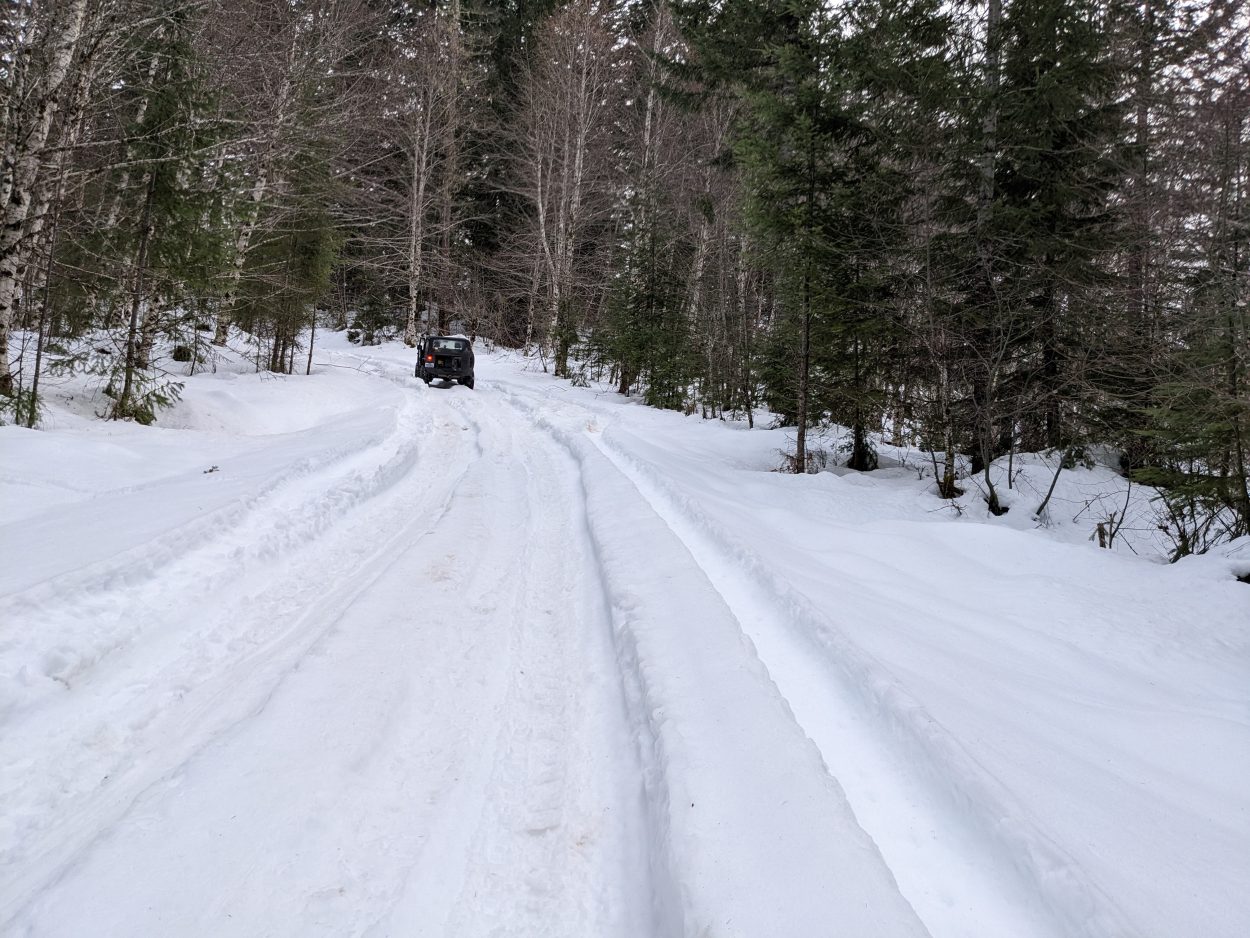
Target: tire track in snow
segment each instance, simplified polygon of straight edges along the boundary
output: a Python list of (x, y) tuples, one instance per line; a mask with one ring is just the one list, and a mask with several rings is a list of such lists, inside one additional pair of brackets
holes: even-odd
[[(257, 712), (275, 683), (331, 625), (336, 612), (350, 605), (377, 578), (370, 569), (399, 543), (417, 536), (431, 513), (440, 518), (460, 476), (448, 475), (436, 486), (415, 486), (412, 474), (428, 432), (399, 438), (372, 471), (361, 468), (288, 493), (291, 497), (267, 504), (262, 517), (243, 523), (203, 549), (223, 565), (219, 573), (197, 589), (199, 564), (191, 562), (141, 583), (152, 595), (114, 597), (121, 612), (140, 602), (163, 629), (162, 639), (111, 654), (107, 674), (79, 682), (20, 721), (10, 718), (0, 742), (0, 799), (5, 805), (5, 826), (0, 829), (0, 867), (14, 870), (0, 891), (0, 923), (43, 883), (52, 882), (72, 859), (128, 810), (143, 791), (168, 776), (228, 727)], [(338, 579), (326, 586), (322, 569), (337, 566)], [(56, 737), (61, 747), (51, 750), (40, 741)], [(258, 546), (250, 543), (249, 530), (262, 533)], [(258, 558), (266, 561), (258, 571), (245, 572)], [(44, 761), (24, 754), (39, 751)], [(212, 596), (226, 597), (219, 608)], [(387, 505), (370, 504), (381, 496)]]
[[(161, 576), (163, 568), (203, 548), (205, 543), (227, 534), (284, 491), (319, 474), (334, 471), (339, 464), (385, 445), (396, 437), (397, 429), (394, 413), (379, 422), (376, 413), (339, 415), (322, 425), (277, 437), (308, 442), (309, 453), (286, 465), (280, 473), (261, 480), (255, 488), (236, 497), (227, 495), (224, 502), (130, 549), (84, 566), (30, 581), (12, 581), (0, 574), (0, 594), (5, 596), (4, 614), (16, 616), (35, 614), (44, 606), (62, 603), (66, 597), (136, 586)], [(128, 498), (137, 508), (208, 473), (200, 472), (167, 477), (109, 492), (90, 492), (95, 500)], [(337, 425), (358, 427), (362, 420), (378, 424), (363, 435), (345, 444), (327, 446), (318, 438)], [(85, 507), (77, 503), (51, 511), (62, 528), (76, 533)], [(246, 464), (255, 454), (256, 450), (235, 456), (231, 462)], [(45, 536), (65, 541), (69, 538), (55, 528)]]
[[(441, 832), (437, 856), (459, 867), (458, 888), (449, 888), (444, 876), (416, 877), (397, 911), (376, 926), (377, 934), (394, 933), (399, 923), (416, 921), (420, 907), (444, 909), (448, 935), (558, 936), (658, 934), (638, 911), (651, 908), (651, 884), (643, 872), (640, 825), (641, 787), (637, 764), (620, 746), (627, 737), (622, 699), (613, 682), (606, 611), (596, 590), (586, 590), (594, 572), (584, 556), (584, 507), (577, 500), (570, 504), (558, 480), (576, 477), (576, 464), (555, 447), (518, 433), (513, 414), (482, 393), (449, 395), (449, 405), (483, 425), (484, 458), (503, 469), (491, 484), (491, 527), (506, 540), (515, 538), (518, 554), (503, 566), (512, 589), (509, 599), (489, 601), (507, 620), (508, 677), (500, 695), (489, 759), (471, 800), (476, 820), (472, 827)], [(484, 608), (487, 600), (477, 595), (473, 610)]]
[(535, 437), (546, 438), (566, 451), (574, 469), (574, 483), (581, 521), (579, 535), (590, 562), (591, 572), (605, 615), (605, 629), (616, 664), (617, 679), (639, 774), (644, 829), (639, 835), (639, 847), (644, 856), (649, 895), (645, 933), (653, 938), (674, 938), (686, 934), (679, 877), (674, 870), (669, 828), (670, 797), (664, 770), (662, 747), (656, 732), (647, 699), (635, 634), (621, 623), (622, 612), (614, 601), (613, 592), (604, 577), (604, 558), (593, 532), (593, 525), (587, 503), (588, 487), (583, 468), (572, 448), (553, 427), (543, 424), (527, 405), (519, 404), (511, 390), (503, 390), (504, 402), (524, 423)]
[[(1030, 821), (1028, 812), (871, 656), (857, 646), (820, 610), (770, 569), (751, 549), (736, 542), (652, 466), (633, 456), (604, 432), (590, 439), (635, 485), (678, 538), (685, 543), (743, 625), (807, 733), (818, 743), (835, 777), (848, 779), (864, 772), (864, 765), (850, 766), (847, 757), (866, 758), (874, 765), (861, 787), (856, 812), (894, 826), (899, 808), (910, 814), (910, 838), (879, 837), (878, 842), (897, 871), (909, 874), (902, 884), (918, 909), (946, 906), (935, 919), (950, 921), (952, 910), (963, 909), (964, 928), (958, 934), (974, 938), (989, 931), (1000, 934), (1074, 936), (1097, 938), (1133, 933), (1110, 898), (1089, 881), (1077, 863)], [(882, 744), (882, 738), (893, 738), (897, 752)]]
[[(350, 446), (336, 445), (301, 459), (245, 497), (224, 504), (140, 546), (0, 599), (0, 620), (10, 624), (4, 641), (12, 655), (14, 646), (29, 645), (28, 668), (47, 676), (41, 693), (27, 691), (20, 706), (36, 704), (47, 695), (78, 684), (93, 667), (166, 619), (162, 606), (175, 590), (183, 604), (194, 609), (235, 584), (241, 570), (273, 560), (302, 546), (338, 521), (346, 512), (386, 491), (409, 471), (416, 461), (422, 434), (411, 406), (402, 406), (386, 421), (390, 429), (384, 434), (369, 433)], [(42, 635), (50, 631), (75, 637), (57, 648), (40, 651)], [(161, 485), (188, 485), (187, 479), (175, 478)], [(0, 699), (0, 718), (8, 710)], [(151, 486), (139, 491), (151, 498)]]
[[(583, 637), (603, 631), (602, 613), (553, 538), (566, 534), (582, 515), (550, 483), (571, 467), (514, 435), (512, 424), (472, 400), (429, 402), (447, 433), (422, 459), (424, 478), (447, 497), (421, 500), (416, 476), (359, 522), (330, 533), (339, 548), (359, 551), (360, 563), (339, 566), (321, 597), (304, 578), (259, 610), (240, 597), (235, 613), (265, 618), (288, 606), (306, 609), (290, 624), (293, 640), (263, 647), (182, 706), (197, 710), (151, 736), (152, 780), (113, 804), (84, 805), (71, 822), (94, 837), (71, 845), (75, 831), (58, 830), (66, 858), (39, 857), (43, 873), (0, 892), (0, 920), (16, 931), (47, 933), (94, 907), (93, 934), (173, 933), (424, 934), (482, 934), (493, 920), (526, 935), (638, 935), (631, 910), (649, 903), (633, 857), (629, 797), (618, 798), (619, 768), (611, 693), (602, 675), (589, 682)], [(383, 506), (407, 521), (380, 544), (366, 539)], [(584, 620), (564, 615), (570, 597), (583, 607)], [(334, 551), (299, 559), (344, 559)]]
[(876, 848), (856, 822), (836, 780), (829, 775), (812, 742), (802, 732), (730, 611), (683, 545), (674, 551), (669, 541), (680, 542), (620, 469), (588, 439), (588, 422), (575, 416), (570, 430), (525, 395), (506, 390), (509, 403), (538, 431), (558, 440), (579, 462), (597, 560), (612, 605), (618, 658), (631, 696), (646, 776), (654, 864), (676, 892), (657, 892), (656, 920), (662, 934), (787, 935), (861, 934), (918, 935), (927, 933), (902, 896)]

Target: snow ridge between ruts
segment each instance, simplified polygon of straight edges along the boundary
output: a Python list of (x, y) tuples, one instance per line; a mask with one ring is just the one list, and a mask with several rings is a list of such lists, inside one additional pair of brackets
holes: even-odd
[(779, 575), (753, 550), (735, 539), (692, 499), (648, 463), (612, 441), (610, 430), (597, 435), (596, 446), (625, 473), (643, 483), (639, 490), (662, 517), (676, 515), (707, 538), (715, 551), (768, 595), (804, 640), (815, 645), (875, 719), (885, 724), (887, 738), (899, 740), (923, 761), (909, 760), (963, 817), (969, 819), (1000, 863), (1014, 869), (1064, 935), (1103, 938), (1133, 935), (1133, 930), (1110, 898), (1088, 879), (1080, 865), (1031, 821), (1028, 812), (996, 778), (981, 768), (975, 759), (877, 659), (857, 645), (805, 596)]
[[(330, 468), (394, 437), (397, 427), (392, 419), (364, 439), (345, 445), (321, 448), (289, 465), (282, 474), (269, 478), (245, 498), (230, 501), (139, 545), (74, 571), (52, 576), (41, 582), (17, 586), (10, 595), (21, 599), (16, 612), (50, 598), (63, 598), (68, 592), (94, 592), (120, 586), (133, 586), (155, 578), (168, 565), (204, 547), (204, 539), (218, 538), (249, 517), (269, 499), (291, 484)], [(155, 490), (187, 483), (186, 477), (171, 477), (127, 490), (126, 495), (149, 499)], [(328, 425), (322, 425), (311, 429), (298, 431), (293, 436), (312, 437)], [(69, 506), (74, 512), (81, 511), (80, 506)], [(339, 422), (346, 423), (349, 418), (340, 418)]]
[[(128, 643), (146, 628), (141, 615), (143, 590), (150, 588), (168, 594), (174, 581), (181, 583), (187, 598), (210, 595), (232, 583), (237, 571), (256, 561), (270, 561), (318, 536), (353, 508), (388, 490), (414, 467), (422, 442), (411, 405), (402, 413), (391, 417), (387, 431), (366, 437), (362, 445), (341, 445), (302, 459), (268, 481), (253, 495), (217, 508), (120, 555), (91, 564), (89, 568), (56, 577), (6, 598), (0, 605), (0, 617), (9, 622), (24, 621), (27, 635), (46, 616), (72, 617), (82, 622), (98, 621), (109, 610), (126, 616), (127, 628), (108, 631), (107, 642), (78, 645), (79, 657), (56, 672), (56, 679), (66, 685), (113, 650)], [(349, 464), (341, 474), (323, 482), (318, 478), (345, 463)], [(350, 465), (369, 458), (366, 465)]]
[[(28, 733), (47, 739), (49, 722), (65, 737), (65, 750), (40, 753), (49, 765), (33, 776), (47, 778), (47, 785), (4, 789), (11, 781), (0, 772), (0, 799), (13, 807), (13, 824), (0, 827), (0, 865), (21, 871), (0, 890), (0, 923), (22, 906), (24, 900), (54, 879), (85, 844), (78, 831), (109, 828), (147, 787), (173, 774), (240, 721), (264, 709), (276, 684), (384, 569), (377, 561), (390, 555), (398, 543), (428, 534), (444, 515), (460, 476), (448, 477), (445, 485), (404, 487), (403, 504), (383, 512), (398, 523), (388, 527), (376, 510), (340, 530), (337, 523), (409, 474), (426, 437), (418, 433), (415, 438), (391, 436), (396, 448), (378, 466), (350, 474), (328, 506), (319, 502), (325, 491), (314, 488), (305, 506), (322, 517), (316, 531), (327, 536), (302, 538), (278, 558), (291, 577), (267, 575), (263, 593), (226, 598), (222, 608), (191, 606), (194, 630), (205, 640), (164, 649), (175, 658), (142, 663), (143, 673), (137, 680), (127, 669), (76, 685), (76, 692), (50, 701)], [(116, 746), (101, 748), (92, 738), (76, 743), (81, 733), (93, 733), (97, 722), (113, 720), (115, 713), (124, 720), (115, 727), (123, 736)], [(87, 721), (81, 726), (60, 723), (63, 710), (84, 693), (91, 696), (76, 709)], [(329, 559), (344, 573), (362, 571), (318, 588), (314, 586)], [(292, 617), (309, 588), (317, 589), (319, 603)], [(272, 634), (256, 634), (248, 627), (255, 617), (274, 623)], [(8, 737), (1, 748), (24, 751), (21, 738)], [(227, 569), (211, 579), (239, 587)], [(238, 550), (221, 551), (223, 558), (239, 561)], [(130, 709), (131, 697), (144, 703), (142, 711)], [(33, 769), (19, 770), (16, 781), (32, 776)], [(29, 810), (26, 802), (43, 802), (42, 810)]]
[(610, 603), (623, 668), (632, 671), (640, 693), (641, 714), (653, 739), (658, 778), (647, 781), (658, 843), (668, 845), (668, 866), (680, 881), (681, 935), (886, 935), (897, 938), (927, 934), (868, 835), (858, 826), (839, 784), (827, 772), (816, 746), (801, 730), (732, 613), (680, 541), (622, 471), (582, 433), (561, 427), (514, 394), (509, 401), (538, 427), (563, 444), (581, 466), (590, 529)]

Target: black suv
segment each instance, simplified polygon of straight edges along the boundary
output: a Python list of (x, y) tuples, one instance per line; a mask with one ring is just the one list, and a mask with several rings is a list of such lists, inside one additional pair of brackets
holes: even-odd
[(419, 357), (413, 373), (428, 385), (435, 378), (458, 382), (472, 389), (474, 385), (474, 355), (471, 343), (466, 337), (429, 336), (422, 338), (418, 346)]

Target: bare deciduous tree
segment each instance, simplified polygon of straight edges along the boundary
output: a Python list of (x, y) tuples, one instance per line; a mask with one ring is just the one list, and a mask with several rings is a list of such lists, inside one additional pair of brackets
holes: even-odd
[(539, 341), (553, 340), (555, 375), (567, 376), (570, 350), (576, 339), (579, 324), (578, 289), (587, 272), (579, 255), (586, 253), (592, 230), (608, 216), (614, 205), (613, 192), (604, 181), (612, 175), (612, 109), (617, 106), (615, 55), (617, 43), (612, 26), (613, 5), (599, 0), (576, 0), (553, 13), (543, 26), (521, 77), (522, 102), (516, 135), (515, 185), (528, 204), (525, 233), (539, 259), (540, 287), (547, 306), (533, 331)]

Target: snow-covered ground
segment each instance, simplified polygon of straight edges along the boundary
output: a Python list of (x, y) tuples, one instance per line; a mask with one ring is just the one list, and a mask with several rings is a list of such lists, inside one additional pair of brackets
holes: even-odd
[[(360, 350), (331, 335), (310, 378), (250, 374), (240, 362), (188, 380), (182, 401), (153, 428), (96, 421), (86, 387), (63, 386), (41, 431), (0, 427), (0, 933), (39, 936), (227, 935), (826, 936), (1242, 938), (1250, 926), (1250, 589), (1232, 576), (1250, 569), (1250, 543), (1172, 565), (1161, 564), (1148, 496), (1099, 466), (1062, 473), (1045, 527), (1030, 518), (1052, 471), (1036, 456), (1014, 463), (1007, 516), (988, 518), (973, 488), (954, 506), (936, 499), (920, 455), (899, 450), (879, 473), (778, 474), (786, 433), (650, 410), (602, 389), (570, 387), (515, 355), (479, 353), (477, 389), (420, 384), (402, 344)], [(1110, 551), (1089, 542), (1095, 525), (1127, 504), (1129, 518)]]

